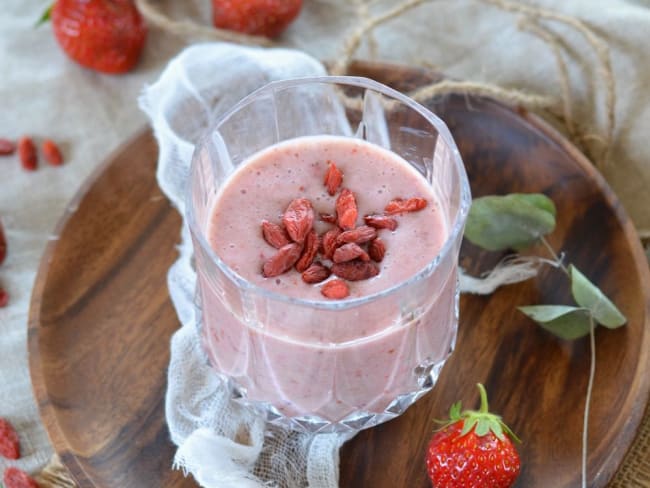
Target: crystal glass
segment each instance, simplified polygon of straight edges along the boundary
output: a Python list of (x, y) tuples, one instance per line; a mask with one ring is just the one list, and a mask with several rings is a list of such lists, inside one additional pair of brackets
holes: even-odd
[[(270, 421), (308, 432), (359, 431), (398, 416), (435, 385), (441, 369), (455, 345), (458, 320), (457, 260), (464, 224), (471, 200), (466, 174), (458, 150), (445, 124), (429, 110), (396, 91), (371, 80), (357, 77), (319, 77), (274, 82), (251, 94), (220, 118), (196, 149), (192, 163), (187, 206), (187, 216), (194, 244), (203, 345), (216, 374), (232, 384), (237, 399), (262, 410)], [(442, 214), (446, 232), (445, 242), (437, 256), (412, 277), (372, 295), (340, 301), (308, 300), (282, 295), (249, 282), (224, 263), (208, 244), (207, 226), (218, 192), (235, 169), (258, 151), (288, 139), (315, 134), (361, 138), (396, 153), (413, 166), (431, 186)]]

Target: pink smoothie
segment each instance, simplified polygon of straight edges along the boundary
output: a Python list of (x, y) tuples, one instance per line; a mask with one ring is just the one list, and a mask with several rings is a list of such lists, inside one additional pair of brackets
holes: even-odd
[[(336, 422), (357, 411), (381, 413), (397, 396), (419, 390), (418, 377), (421, 367), (441, 364), (448, 355), (455, 337), (455, 309), (456, 269), (448, 264), (418, 283), (357, 304), (331, 308), (332, 301), (320, 295), (321, 284), (307, 285), (295, 269), (272, 279), (261, 275), (262, 264), (277, 251), (263, 240), (260, 223), (264, 220), (278, 223), (289, 202), (295, 198), (309, 198), (316, 213), (333, 213), (337, 195), (331, 197), (322, 183), (328, 160), (334, 161), (344, 174), (343, 186), (355, 192), (359, 213), (358, 225), (363, 225), (363, 215), (380, 213), (392, 198), (424, 197), (430, 202), (424, 210), (398, 216), (398, 229), (378, 231), (387, 248), (378, 277), (350, 283), (350, 300), (377, 294), (414, 277), (435, 259), (450, 232), (437, 198), (426, 179), (399, 156), (378, 146), (354, 138), (322, 136), (293, 139), (263, 150), (239, 166), (220, 189), (207, 228), (208, 242), (218, 256), (239, 276), (260, 287), (285, 296), (321, 302), (324, 306), (281, 302), (200, 276), (206, 349), (214, 366), (244, 387), (249, 398), (269, 402), (286, 415), (314, 415)], [(332, 226), (316, 220), (315, 228), (320, 235)]]

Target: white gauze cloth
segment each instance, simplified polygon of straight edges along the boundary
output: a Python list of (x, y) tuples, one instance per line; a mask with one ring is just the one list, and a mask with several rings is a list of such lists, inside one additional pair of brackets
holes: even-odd
[[(192, 246), (187, 226), (184, 221), (179, 248), (180, 256), (168, 272), (168, 288), (182, 326), (172, 337), (166, 401), (166, 418), (172, 440), (178, 447), (173, 466), (190, 473), (204, 488), (239, 488), (262, 487), (295, 488), (334, 488), (338, 486), (339, 448), (352, 434), (307, 434), (286, 430), (266, 422), (259, 412), (233, 401), (231, 388), (212, 371), (200, 344), (198, 316), (195, 305), (196, 274), (191, 264)], [(302, 52), (293, 50), (250, 48), (224, 43), (192, 45), (171, 61), (157, 82), (145, 88), (139, 103), (150, 119), (159, 146), (158, 185), (183, 215), (191, 159), (195, 145), (217, 117), (254, 90), (274, 80), (327, 74), (321, 63)], [(461, 291), (474, 293), (490, 293), (498, 286), (527, 279), (535, 275), (537, 266), (527, 262), (502, 263), (499, 271), (480, 278), (469, 277), (461, 272)]]
[[(194, 298), (196, 275), (191, 263), (192, 247), (187, 227), (184, 222), (179, 249), (180, 256), (168, 272), (168, 288), (182, 326), (172, 337), (166, 401), (166, 417), (172, 440), (178, 447), (174, 462), (175, 466), (189, 472), (205, 488), (287, 487), (333, 488), (338, 486), (339, 447), (351, 436), (330, 434), (310, 435), (285, 430), (267, 423), (257, 412), (233, 401), (229, 387), (210, 369), (206, 355), (201, 349)], [(249, 48), (223, 43), (192, 45), (171, 61), (157, 82), (145, 88), (140, 99), (140, 106), (148, 115), (159, 145), (158, 184), (180, 212), (184, 215), (184, 197), (194, 146), (208, 127), (222, 114), (249, 93), (271, 81), (283, 79), (327, 74), (321, 63), (302, 52), (293, 50)]]

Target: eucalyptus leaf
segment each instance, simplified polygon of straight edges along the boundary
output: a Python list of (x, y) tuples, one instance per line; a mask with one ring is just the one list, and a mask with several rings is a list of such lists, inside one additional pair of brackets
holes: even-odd
[(590, 310), (595, 320), (599, 323), (608, 328), (617, 328), (625, 324), (627, 320), (625, 316), (621, 313), (611, 300), (606, 297), (599, 288), (586, 278), (575, 266), (571, 265), (569, 269), (571, 280), (571, 286), (572, 294), (577, 304)]
[(465, 235), (469, 241), (487, 250), (494, 251), (512, 248), (517, 249), (522, 249), (532, 244), (542, 236), (553, 231), (556, 224), (555, 216), (556, 212), (555, 206), (552, 200), (542, 194), (511, 194), (502, 196), (487, 196), (474, 199), (466, 222)]
[(585, 308), (576, 307), (564, 305), (538, 305), (536, 306), (526, 306), (518, 307), (520, 311), (536, 322), (544, 329), (565, 340), (573, 340), (589, 334), (591, 324), (590, 317), (590, 311)]

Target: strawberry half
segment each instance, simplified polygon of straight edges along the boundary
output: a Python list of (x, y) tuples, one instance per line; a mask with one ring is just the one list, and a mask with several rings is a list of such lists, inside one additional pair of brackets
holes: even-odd
[(132, 0), (57, 0), (52, 7), (50, 17), (52, 21), (55, 36), (63, 51), (72, 59), (82, 66), (106, 73), (114, 74), (128, 72), (137, 62), (146, 40), (146, 27), (140, 14)]
[(302, 0), (212, 0), (213, 16), (213, 23), (215, 27), (226, 29), (248, 34), (270, 37), (275, 37), (281, 34), (286, 28), (298, 15), (302, 6)]
[(499, 416), (488, 412), (487, 395), (484, 386), (478, 383), (481, 401), (480, 409), (476, 411), (461, 411), (461, 403), (457, 402), (450, 408), (450, 421), (445, 421), (442, 428), (434, 434), (429, 444), (426, 457), (427, 472), (435, 488), (507, 488), (512, 487), (520, 472), (520, 458), (511, 440), (520, 441)]

